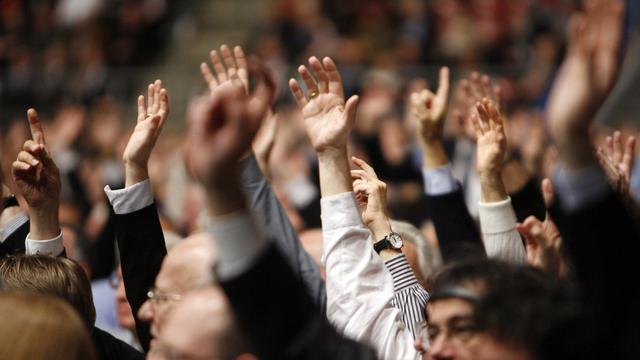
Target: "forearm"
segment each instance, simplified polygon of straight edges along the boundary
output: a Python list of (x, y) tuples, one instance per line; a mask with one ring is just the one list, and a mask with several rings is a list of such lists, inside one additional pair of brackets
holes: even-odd
[(324, 197), (352, 191), (352, 181), (350, 173), (350, 167), (347, 155), (346, 147), (338, 149), (329, 149), (318, 153), (318, 160), (321, 196)]
[(481, 191), (481, 201), (484, 203), (490, 203), (504, 201), (508, 196), (502, 177), (501, 172), (497, 171), (489, 171), (485, 172), (479, 172), (479, 176)]

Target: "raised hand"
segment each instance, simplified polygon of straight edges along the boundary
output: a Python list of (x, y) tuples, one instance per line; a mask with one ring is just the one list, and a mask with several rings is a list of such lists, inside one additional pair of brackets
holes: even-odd
[(58, 211), (61, 186), (59, 171), (47, 148), (44, 132), (35, 109), (29, 109), (27, 113), (32, 139), (26, 141), (16, 160), (12, 165), (12, 174), (15, 184), (27, 203), (31, 217), (31, 233), (30, 238), (41, 240), (54, 238), (59, 234)]
[(502, 168), (505, 156), (506, 146), (506, 137), (503, 124), (503, 120), (494, 103), (488, 99), (484, 99), (483, 101), (476, 104), (476, 110), (478, 115), (473, 114), (471, 119), (475, 129), (477, 141), (477, 159), (476, 163), (482, 189), (482, 201), (487, 202), (495, 202), (503, 200), (507, 198), (506, 190), (502, 181)]
[(306, 97), (297, 80), (289, 79), (289, 86), (298, 105), (302, 112), (307, 133), (313, 147), (319, 153), (329, 150), (345, 151), (348, 137), (355, 121), (356, 111), (359, 98), (357, 95), (351, 96), (345, 103), (343, 87), (340, 75), (334, 62), (331, 58), (325, 57), (321, 63), (317, 57), (310, 57), (309, 63), (317, 80), (314, 80), (311, 73), (306, 66), (302, 65), (297, 69), (308, 89)]
[[(194, 105), (189, 114), (188, 135), (185, 158), (187, 166), (192, 175), (205, 187), (210, 198), (210, 212), (219, 215), (237, 206), (240, 199), (236, 196), (227, 204), (222, 201), (227, 190), (234, 190), (239, 186), (237, 164), (239, 159), (249, 148), (272, 101), (274, 89), (264, 69), (257, 67), (255, 71), (258, 82), (253, 93), (247, 94), (244, 87), (237, 74), (232, 75), (231, 80), (216, 87), (211, 96), (201, 97)], [(237, 195), (236, 191), (230, 191), (227, 193)]]
[(448, 67), (442, 67), (440, 70), (439, 84), (436, 94), (426, 89), (418, 92), (411, 93), (410, 98), (410, 113), (412, 117), (416, 119), (422, 142), (431, 142), (435, 140), (442, 140), (444, 121), (447, 109), (449, 93), (449, 78), (450, 76)]
[(218, 86), (233, 79), (240, 80), (245, 88), (245, 92), (249, 93), (249, 79), (248, 62), (245, 54), (243, 50), (240, 46), (235, 46), (232, 53), (230, 48), (224, 43), (220, 48), (220, 52), (222, 59), (216, 50), (210, 51), (210, 56), (215, 74), (211, 71), (210, 67), (204, 62), (200, 65), (201, 72), (208, 86), (212, 94)]
[[(527, 261), (530, 265), (542, 269), (558, 276), (563, 276), (565, 272), (565, 267), (561, 252), (562, 238), (548, 212), (543, 223), (533, 216), (529, 216), (523, 223), (517, 225), (517, 229), (524, 238), (526, 247)], [(548, 208), (554, 200), (553, 185), (549, 179), (542, 180), (542, 190), (545, 204)]]
[(628, 196), (630, 189), (630, 180), (634, 162), (636, 141), (632, 135), (628, 137), (623, 149), (622, 135), (619, 131), (615, 131), (613, 136), (607, 136), (605, 140), (605, 144), (604, 148), (599, 146), (596, 154), (600, 163), (606, 174), (612, 187), (618, 191), (621, 195)]
[(558, 149), (560, 158), (568, 168), (579, 168), (589, 166), (595, 162), (588, 137), (588, 131), (597, 110), (607, 97), (617, 76), (619, 50), (622, 36), (623, 4), (621, 0), (593, 0), (586, 2), (585, 12), (576, 14), (571, 18), (568, 49), (567, 54), (553, 85), (547, 111), (549, 129)]
[(148, 162), (152, 151), (166, 121), (169, 114), (169, 102), (167, 90), (163, 88), (161, 80), (156, 80), (153, 84), (149, 84), (148, 89), (148, 95), (145, 106), (145, 99), (143, 95), (138, 96), (138, 113), (136, 126), (123, 153), (123, 160), (126, 168), (125, 185), (130, 186), (142, 181), (148, 178)]
[(458, 121), (464, 134), (472, 141), (476, 142), (476, 133), (472, 123), (472, 115), (477, 114), (476, 103), (488, 98), (494, 103), (498, 112), (504, 111), (503, 106), (502, 90), (499, 85), (491, 86), (491, 79), (488, 75), (479, 73), (474, 71), (470, 75), (468, 79), (462, 79), (458, 84), (454, 100), (453, 113), (454, 118)]

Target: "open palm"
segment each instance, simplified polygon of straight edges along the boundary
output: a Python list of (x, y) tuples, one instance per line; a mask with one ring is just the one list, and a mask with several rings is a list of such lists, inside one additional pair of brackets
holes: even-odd
[(342, 82), (335, 63), (328, 57), (324, 58), (322, 63), (315, 57), (310, 57), (309, 63), (314, 71), (317, 81), (313, 79), (309, 70), (304, 66), (300, 66), (298, 70), (305, 83), (308, 93), (306, 97), (298, 83), (294, 78), (289, 81), (290, 88), (302, 112), (307, 133), (314, 149), (319, 152), (332, 148), (340, 149), (344, 147), (354, 123), (358, 97), (353, 95), (345, 104)]

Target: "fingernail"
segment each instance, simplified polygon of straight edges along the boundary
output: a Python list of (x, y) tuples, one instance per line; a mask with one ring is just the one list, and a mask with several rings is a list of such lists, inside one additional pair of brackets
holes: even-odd
[(31, 163), (33, 166), (37, 166), (39, 163), (39, 161), (35, 159), (34, 160), (33, 159)]

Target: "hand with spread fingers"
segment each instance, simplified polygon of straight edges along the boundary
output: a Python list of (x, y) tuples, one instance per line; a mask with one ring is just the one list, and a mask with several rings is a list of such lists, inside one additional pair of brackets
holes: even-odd
[(564, 61), (553, 84), (547, 108), (547, 116), (550, 133), (557, 147), (560, 158), (564, 165), (571, 169), (584, 168), (596, 163), (589, 139), (589, 129), (598, 109), (605, 100), (613, 86), (619, 69), (618, 60), (622, 37), (624, 6), (621, 0), (595, 0), (586, 2), (585, 12), (573, 15), (570, 25), (568, 50)]
[(633, 169), (635, 154), (636, 139), (632, 136), (628, 137), (623, 149), (623, 142), (622, 135), (619, 131), (615, 131), (613, 136), (607, 136), (605, 140), (605, 147), (598, 147), (596, 154), (600, 163), (606, 174), (612, 187), (617, 190), (619, 194), (626, 196), (630, 195), (630, 180)]
[(506, 149), (506, 137), (503, 124), (503, 120), (494, 103), (489, 98), (475, 104), (478, 115), (474, 114), (471, 119), (475, 129), (477, 140), (477, 159), (476, 164), (480, 180), (482, 191), (481, 196), (483, 202), (494, 202), (501, 201), (507, 198), (507, 193), (502, 180), (502, 170)]
[(148, 96), (145, 103), (145, 98), (142, 94), (138, 98), (138, 110), (137, 123), (123, 154), (123, 159), (125, 166), (125, 185), (130, 186), (145, 180), (148, 178), (148, 162), (152, 151), (166, 121), (169, 114), (169, 102), (167, 90), (163, 88), (161, 80), (157, 80), (148, 86)]
[(48, 150), (45, 139), (45, 135), (37, 113), (35, 109), (29, 109), (27, 113), (32, 139), (26, 141), (16, 160), (12, 165), (12, 174), (15, 184), (27, 203), (31, 217), (31, 233), (30, 238), (42, 240), (54, 238), (59, 235), (60, 231), (58, 216), (61, 186), (59, 169), (54, 162)]
[[(565, 267), (561, 252), (562, 238), (548, 212), (543, 223), (533, 216), (529, 216), (523, 223), (517, 225), (517, 229), (525, 240), (526, 251), (527, 255), (527, 261), (531, 266), (536, 267), (560, 277), (565, 275)], [(541, 186), (544, 200), (547, 207), (551, 206), (554, 198), (553, 185), (549, 179), (543, 179)]]
[(307, 89), (306, 97), (297, 80), (289, 79), (289, 86), (303, 115), (306, 130), (313, 147), (319, 153), (331, 150), (343, 151), (346, 147), (347, 140), (355, 121), (356, 111), (359, 98), (357, 95), (352, 96), (345, 102), (342, 81), (335, 63), (331, 58), (326, 57), (321, 61), (315, 57), (310, 57), (309, 63), (317, 80), (313, 80), (312, 73), (306, 66), (302, 65), (297, 69), (303, 80)]
[(254, 91), (249, 95), (240, 81), (225, 82), (216, 87), (210, 96), (204, 96), (197, 100), (190, 112), (189, 117), (187, 146), (185, 152), (185, 161), (190, 172), (206, 189), (209, 196), (210, 211), (212, 215), (222, 215), (234, 210), (243, 202), (241, 191), (228, 191), (239, 189), (238, 172), (238, 161), (249, 148), (268, 110), (274, 95), (274, 88), (265, 71), (257, 63), (254, 71), (258, 80)]
[(422, 141), (427, 143), (436, 140), (442, 140), (444, 121), (447, 109), (449, 93), (449, 81), (450, 73), (448, 67), (442, 67), (440, 71), (439, 84), (436, 94), (426, 89), (410, 94), (410, 112), (417, 122), (418, 128)]
[(477, 114), (476, 103), (488, 98), (494, 103), (498, 112), (503, 112), (503, 105), (502, 90), (499, 85), (491, 86), (491, 79), (488, 75), (479, 73), (475, 71), (470, 74), (469, 79), (462, 79), (458, 84), (454, 100), (453, 115), (460, 125), (464, 134), (472, 141), (476, 142), (476, 133), (472, 123), (472, 115)]
[(202, 75), (208, 86), (212, 94), (218, 86), (228, 81), (240, 81), (244, 87), (245, 92), (249, 93), (249, 72), (248, 61), (243, 49), (239, 46), (234, 46), (233, 51), (224, 43), (220, 48), (220, 53), (216, 50), (210, 51), (210, 56), (215, 74), (205, 62), (201, 63), (200, 68)]

